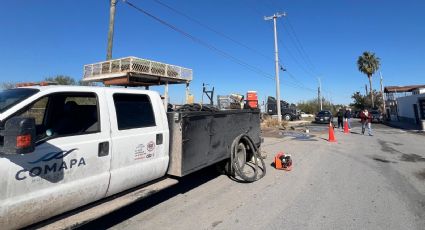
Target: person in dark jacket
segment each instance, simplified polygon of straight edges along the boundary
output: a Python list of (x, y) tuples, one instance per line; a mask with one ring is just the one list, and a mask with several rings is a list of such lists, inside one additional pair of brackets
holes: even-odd
[(351, 130), (351, 127), (350, 120), (352, 116), (351, 112), (351, 108), (347, 108), (345, 112), (344, 117), (345, 118), (348, 125), (349, 130)]
[(364, 109), (364, 110), (360, 115), (362, 126), (362, 132), (363, 136), (367, 125), (368, 131), (369, 136), (373, 136), (372, 131), (371, 125), (372, 119), (372, 114), (366, 109)]
[(340, 110), (338, 111), (336, 117), (337, 115), (338, 126), (338, 130), (341, 126), (341, 130), (343, 127), (343, 121), (344, 113), (342, 109), (338, 109)]

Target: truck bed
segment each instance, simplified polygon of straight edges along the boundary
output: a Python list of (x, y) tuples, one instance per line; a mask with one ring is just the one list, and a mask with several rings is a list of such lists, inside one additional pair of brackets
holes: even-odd
[(260, 110), (253, 110), (247, 109), (245, 110), (204, 111), (195, 111), (171, 112), (167, 113), (170, 133), (170, 163), (168, 173), (170, 175), (181, 177), (218, 162), (230, 158), (230, 147), (234, 139), (240, 134), (247, 133), (259, 147), (261, 143), (260, 130)]

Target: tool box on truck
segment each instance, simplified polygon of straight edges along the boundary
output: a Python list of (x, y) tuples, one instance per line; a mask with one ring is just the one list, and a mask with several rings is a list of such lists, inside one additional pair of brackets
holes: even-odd
[(230, 157), (230, 148), (234, 139), (243, 132), (251, 137), (257, 146), (261, 145), (260, 128), (260, 110), (247, 110), (204, 111), (172, 112), (167, 113), (170, 133), (170, 165), (168, 171), (168, 175), (179, 176), (183, 176), (213, 164), (221, 161)]

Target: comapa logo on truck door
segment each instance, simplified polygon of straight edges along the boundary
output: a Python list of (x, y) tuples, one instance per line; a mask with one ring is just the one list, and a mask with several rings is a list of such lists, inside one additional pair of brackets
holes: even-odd
[(70, 150), (64, 150), (57, 152), (51, 152), (44, 155), (38, 159), (33, 161), (27, 162), (32, 165), (46, 162), (44, 165), (38, 165), (33, 167), (29, 169), (23, 169), (18, 171), (15, 176), (15, 180), (25, 180), (28, 176), (35, 177), (45, 175), (50, 173), (54, 174), (60, 172), (70, 169), (74, 167), (78, 167), (86, 165), (84, 158), (82, 157), (79, 159), (70, 159), (67, 161), (62, 161), (61, 163), (57, 162), (51, 163), (47, 163), (53, 160), (58, 160), (62, 159), (71, 153), (79, 149), (75, 148)]

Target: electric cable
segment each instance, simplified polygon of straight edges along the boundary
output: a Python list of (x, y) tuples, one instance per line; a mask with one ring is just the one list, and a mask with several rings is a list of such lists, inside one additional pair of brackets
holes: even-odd
[(295, 31), (294, 27), (293, 27), (290, 19), (288, 16), (287, 23), (295, 38), (295, 39), (299, 45), (306, 58), (307, 62), (311, 65), (313, 71), (314, 69), (315, 71), (315, 67), (312, 62), (308, 54), (305, 50), (303, 45), (298, 37), (297, 33)]
[[(285, 50), (292, 58), (297, 66), (298, 66), (308, 75), (314, 78), (317, 74), (314, 73), (303, 65), (301, 63), (295, 55), (294, 55), (286, 44), (282, 42), (281, 38), (278, 35), (278, 42)], [(261, 16), (262, 16), (262, 14), (257, 8), (251, 7), (250, 7), (255, 13)], [(301, 81), (294, 79), (294, 76), (289, 76), (295, 80), (293, 81), (299, 82)], [(282, 60), (279, 56), (279, 62), (281, 66), (282, 61), (280, 60)], [(270, 3), (274, 5), (274, 4), (275, 3), (270, 1)], [(275, 6), (278, 8), (281, 8), (279, 7)], [(301, 52), (300, 50), (299, 52)], [(310, 88), (309, 90), (311, 90)]]
[(273, 76), (256, 67), (249, 64), (241, 60), (222, 50), (221, 50), (214, 46), (184, 31), (154, 15), (139, 7), (126, 0), (121, 0), (125, 3), (130, 6), (149, 17), (177, 32), (197, 43), (207, 48), (228, 59), (248, 69), (253, 72), (257, 73), (259, 75), (270, 79), (273, 80)]
[(239, 41), (222, 32), (217, 30), (206, 24), (198, 20), (167, 4), (159, 0), (151, 0), (170, 10), (201, 26), (210, 31), (234, 43), (251, 51), (252, 52), (257, 54), (269, 60), (273, 58)]
[[(233, 42), (253, 52), (258, 54), (264, 58), (268, 60), (274, 60), (271, 58), (264, 54), (259, 51), (248, 46), (225, 34), (224, 33), (217, 30), (186, 14), (181, 11), (176, 9), (169, 5), (159, 0), (151, 0), (170, 10), (178, 14), (195, 23), (211, 31), (216, 34)], [(299, 82), (298, 80), (293, 77), (293, 75), (290, 76), (294, 81)], [(299, 84), (295, 83), (297, 85), (301, 88), (307, 88)], [(311, 90), (312, 89), (308, 89), (309, 90)]]
[[(122, 0), (123, 2), (149, 17), (153, 19), (175, 31), (188, 38), (194, 42), (199, 44), (230, 60), (261, 76), (262, 76), (271, 80), (274, 80), (274, 76), (270, 74), (265, 72), (257, 67), (251, 65), (214, 46), (200, 39), (181, 29), (150, 13), (127, 0)], [(282, 80), (282, 82), (285, 82), (288, 86), (301, 89), (310, 90), (302, 87), (301, 87), (293, 83)]]

